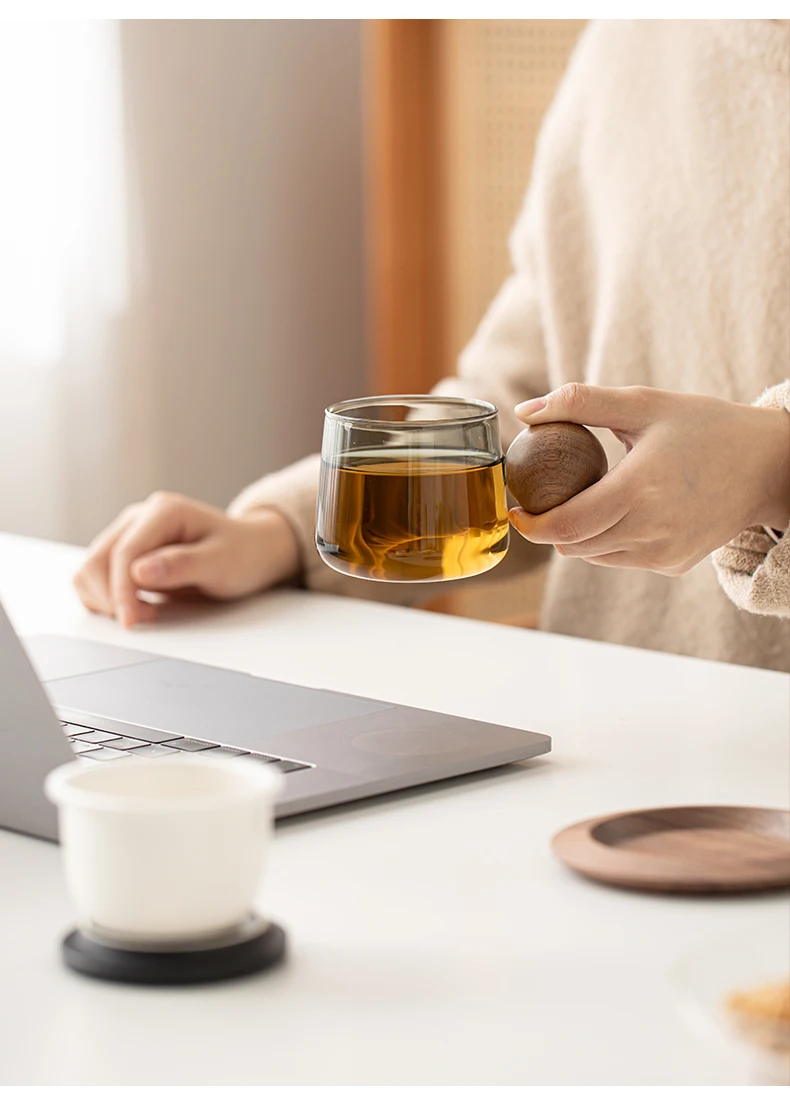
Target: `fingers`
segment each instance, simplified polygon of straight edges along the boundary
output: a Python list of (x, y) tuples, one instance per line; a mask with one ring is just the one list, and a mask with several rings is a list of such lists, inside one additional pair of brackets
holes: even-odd
[(132, 580), (139, 589), (151, 591), (168, 591), (187, 587), (206, 586), (209, 579), (213, 553), (212, 547), (203, 542), (190, 545), (169, 545), (149, 553), (132, 562), (130, 571)]
[(628, 513), (631, 503), (631, 495), (627, 481), (627, 459), (614, 468), (596, 484), (559, 506), (541, 515), (532, 516), (519, 507), (510, 510), (510, 521), (520, 534), (536, 544), (574, 545), (600, 535), (620, 523)]
[[(155, 606), (136, 597), (139, 589), (157, 590), (166, 584), (189, 583), (193, 574), (188, 565), (192, 558), (189, 553), (181, 562), (180, 571), (175, 567), (178, 559), (169, 549), (178, 549), (181, 542), (187, 550), (210, 531), (212, 524), (222, 514), (212, 508), (177, 495), (158, 493), (142, 503), (128, 507), (95, 539), (74, 579), (75, 588), (83, 604), (92, 611), (116, 616), (125, 626), (153, 619), (158, 612)], [(143, 583), (138, 583), (131, 569), (144, 555), (167, 547), (165, 574), (160, 571), (157, 581), (157, 564)]]
[(587, 563), (605, 567), (640, 567), (635, 562), (637, 558), (633, 552), (617, 551), (604, 554), (598, 556), (585, 558)]
[(515, 413), (520, 420), (530, 425), (556, 421), (567, 421), (602, 428), (608, 428), (615, 432), (640, 432), (655, 417), (657, 408), (662, 405), (664, 392), (642, 387), (607, 388), (579, 383), (568, 383), (542, 398), (529, 400), (516, 406)]
[(556, 551), (562, 556), (579, 558), (592, 565), (616, 568), (626, 568), (648, 571), (668, 577), (675, 577), (685, 574), (703, 560), (707, 554), (698, 554), (677, 564), (663, 555), (667, 547), (655, 544), (632, 541), (626, 538), (625, 533), (619, 526), (606, 532), (593, 542), (577, 546), (556, 545)]
[(74, 576), (74, 586), (80, 599), (84, 606), (95, 613), (114, 614), (114, 608), (109, 587), (109, 555), (113, 546), (140, 509), (140, 504), (134, 504), (125, 508), (109, 526), (99, 533), (89, 547), (84, 561)]
[[(104, 614), (111, 617), (118, 617), (115, 604), (109, 590), (109, 573), (98, 569), (90, 569), (83, 566), (74, 577), (74, 585), (81, 601), (86, 608), (93, 613)], [(133, 621), (127, 616), (126, 625), (132, 625), (136, 622), (150, 622), (156, 618), (158, 611), (157, 606), (137, 598)]]
[(620, 551), (582, 558), (589, 564), (606, 567), (629, 568), (646, 571), (672, 578), (684, 575), (699, 563), (702, 558), (694, 558), (677, 565), (664, 565), (653, 557), (648, 550), (640, 551)]
[(556, 544), (555, 549), (560, 555), (588, 559), (623, 551), (633, 551), (639, 541), (632, 536), (631, 516), (627, 513), (615, 526), (605, 530), (595, 537), (573, 544)]
[(135, 517), (112, 547), (109, 556), (109, 590), (115, 613), (123, 625), (130, 626), (141, 619), (150, 605), (142, 602), (137, 596), (138, 585), (131, 572), (132, 565), (142, 556), (173, 542), (193, 540), (205, 526), (201, 507), (177, 496), (159, 493), (147, 500), (140, 513)]

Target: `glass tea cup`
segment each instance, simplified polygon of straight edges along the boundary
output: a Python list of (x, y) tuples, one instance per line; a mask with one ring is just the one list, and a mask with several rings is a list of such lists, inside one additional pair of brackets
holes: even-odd
[(506, 554), (509, 539), (504, 464), (496, 406), (482, 401), (426, 395), (369, 397), (340, 403), (326, 409), (317, 511), (316, 546), (324, 562), (337, 571), (355, 577), (388, 582), (443, 581), (478, 575), (494, 567)]

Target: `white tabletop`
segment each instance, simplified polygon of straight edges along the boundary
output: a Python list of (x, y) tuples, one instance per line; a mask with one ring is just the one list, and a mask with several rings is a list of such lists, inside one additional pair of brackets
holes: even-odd
[(748, 926), (787, 898), (665, 898), (608, 889), (578, 878), (553, 859), (548, 840), (563, 825), (596, 814), (644, 806), (712, 802), (788, 807), (788, 676), (330, 597), (284, 592), (232, 606), (197, 606), (155, 627), (129, 632), (82, 611), (69, 588), (78, 549), (0, 536), (0, 595), (19, 633), (57, 632), (123, 644), (274, 677), (551, 733), (555, 752), (520, 766), (281, 823), (260, 905), (290, 933), (291, 959), (284, 968), (243, 982), (175, 990), (117, 987), (80, 978), (60, 967), (56, 942), (73, 921), (56, 846), (0, 831), (3, 914), (0, 918), (0, 1084), (693, 1084), (738, 1081), (727, 1062), (686, 1028), (669, 972), (680, 955), (725, 927)]

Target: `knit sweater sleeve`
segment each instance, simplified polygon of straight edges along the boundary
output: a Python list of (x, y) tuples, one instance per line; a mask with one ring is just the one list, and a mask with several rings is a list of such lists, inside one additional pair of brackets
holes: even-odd
[[(712, 557), (719, 581), (726, 593), (739, 608), (757, 614), (790, 618), (790, 522), (787, 529), (778, 534), (761, 526), (753, 526), (741, 533), (729, 543), (713, 553)], [(790, 380), (764, 391), (755, 405), (790, 409)], [(788, 483), (788, 477), (783, 475), (782, 480)]]

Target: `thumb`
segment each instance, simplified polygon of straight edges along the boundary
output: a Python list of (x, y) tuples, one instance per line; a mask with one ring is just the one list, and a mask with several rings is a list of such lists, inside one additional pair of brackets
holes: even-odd
[(209, 546), (199, 543), (166, 546), (153, 551), (137, 559), (132, 565), (130, 571), (135, 584), (142, 590), (157, 591), (173, 590), (186, 587), (200, 587), (210, 574), (212, 551)]
[(607, 428), (615, 432), (640, 432), (655, 418), (657, 406), (662, 392), (642, 387), (609, 388), (579, 383), (568, 383), (543, 397), (521, 403), (515, 407), (516, 416), (525, 424), (532, 425), (558, 421), (565, 421), (602, 428)]

